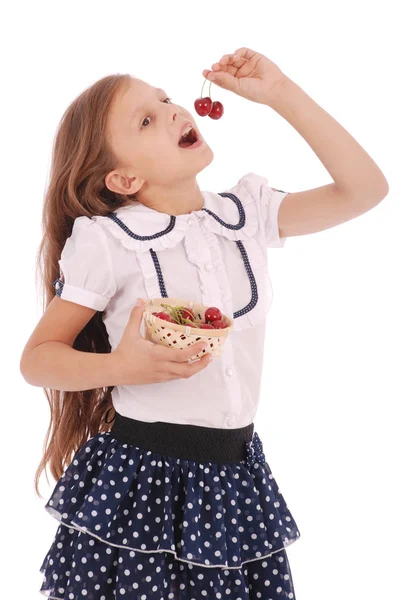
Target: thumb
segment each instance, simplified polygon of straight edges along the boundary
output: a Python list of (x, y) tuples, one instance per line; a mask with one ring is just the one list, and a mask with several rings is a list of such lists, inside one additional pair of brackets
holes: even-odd
[(235, 77), (231, 74), (227, 72), (223, 71), (204, 71), (206, 78), (222, 88), (235, 92), (237, 87), (237, 82)]
[(133, 326), (134, 328), (139, 330), (140, 324), (141, 326), (143, 312), (144, 308), (144, 302), (142, 298), (138, 298), (136, 303), (134, 307), (131, 312), (130, 316), (129, 323), (131, 327)]

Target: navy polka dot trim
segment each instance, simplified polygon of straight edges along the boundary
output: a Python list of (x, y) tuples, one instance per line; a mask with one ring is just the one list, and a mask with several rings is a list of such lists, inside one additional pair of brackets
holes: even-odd
[(57, 296), (61, 297), (63, 288), (64, 286), (64, 282), (59, 278), (57, 278), (52, 284), (52, 285), (54, 288)]
[(129, 236), (135, 239), (144, 241), (158, 238), (163, 236), (167, 234), (175, 228), (176, 218), (174, 215), (171, 216), (169, 225), (166, 229), (156, 233), (149, 236), (141, 236), (133, 232), (117, 217), (115, 213), (110, 213), (106, 215), (106, 216), (113, 220), (116, 224), (120, 226)]
[(153, 260), (155, 267), (157, 275), (160, 291), (161, 297), (163, 297), (167, 298), (168, 296), (165, 285), (163, 276), (157, 254), (153, 249), (150, 249), (151, 256)]
[(250, 284), (251, 288), (251, 299), (249, 303), (242, 309), (238, 311), (234, 312), (233, 317), (237, 318), (245, 314), (251, 310), (255, 307), (258, 301), (258, 294), (257, 285), (254, 274), (250, 265), (247, 253), (244, 247), (242, 242), (238, 240), (236, 243), (241, 253), (243, 259)]

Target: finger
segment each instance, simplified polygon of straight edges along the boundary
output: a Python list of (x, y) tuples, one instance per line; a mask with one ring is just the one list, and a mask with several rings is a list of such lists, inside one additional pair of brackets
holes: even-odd
[(218, 84), (222, 85), (225, 80), (228, 76), (235, 77), (238, 72), (238, 68), (231, 66), (227, 67), (222, 65), (221, 68), (218, 68), (213, 71), (207, 70), (205, 69), (202, 74), (205, 78)]
[(233, 56), (232, 54), (228, 55), (224, 55), (219, 62), (212, 64), (212, 71), (216, 72), (219, 71), (228, 72), (233, 75), (235, 74), (239, 66), (240, 65), (234, 65)]
[(222, 57), (219, 62), (214, 64), (227, 65), (241, 66), (244, 62), (250, 60), (245, 56), (246, 52), (245, 53), (246, 49), (241, 49), (232, 54), (227, 54)]
[(226, 72), (232, 75), (235, 75), (238, 71), (238, 67), (235, 66), (231, 64), (227, 64), (215, 63), (212, 66), (212, 71), (215, 72)]
[(256, 52), (248, 48), (244, 47), (243, 47), (236, 50), (233, 55), (234, 60), (237, 61), (241, 60), (244, 61), (248, 61), (256, 55)]
[(164, 367), (164, 377), (168, 380), (180, 378), (186, 378), (190, 377), (199, 372), (208, 366), (211, 360), (211, 355), (208, 353), (199, 360), (190, 364), (166, 363)]
[(231, 64), (234, 62), (233, 56), (234, 58), (234, 54), (225, 54), (227, 55), (223, 55), (218, 64), (217, 62), (216, 64), (226, 65)]
[(180, 365), (179, 368), (182, 369), (182, 377), (187, 376), (191, 376), (207, 367), (210, 363), (212, 359), (211, 353), (206, 353), (201, 359), (195, 362), (188, 364), (184, 365)]
[(154, 342), (149, 332), (148, 328), (145, 328), (145, 338), (147, 341)]
[(191, 345), (187, 348), (182, 349), (176, 348), (168, 348), (164, 346), (159, 345), (161, 357), (168, 363), (185, 363), (191, 358), (198, 354), (204, 355), (208, 351), (202, 349), (203, 342)]
[(219, 62), (212, 64), (212, 71), (208, 70), (204, 70), (203, 74), (205, 78), (209, 78), (210, 73), (224, 72), (229, 74), (235, 76), (244, 64), (248, 63), (248, 59), (240, 53), (241, 54), (227, 54), (222, 57)]
[[(187, 348), (183, 350), (178, 350), (179, 354), (177, 358), (177, 362), (187, 362), (198, 354), (202, 357), (207, 354), (211, 354), (209, 353), (207, 344), (204, 342), (199, 342), (201, 343), (194, 344)], [(207, 348), (203, 349), (203, 347), (205, 344)], [(195, 359), (198, 360), (200, 359)]]

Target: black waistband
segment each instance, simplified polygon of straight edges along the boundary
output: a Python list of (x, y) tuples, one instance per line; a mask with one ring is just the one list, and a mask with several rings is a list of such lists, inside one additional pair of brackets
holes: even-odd
[(229, 463), (247, 459), (245, 442), (252, 440), (254, 428), (253, 422), (246, 427), (234, 429), (223, 429), (181, 424), (158, 422), (153, 423), (140, 421), (123, 416), (115, 411), (115, 420), (110, 431), (111, 435), (121, 442), (142, 448), (162, 455), (200, 462)]

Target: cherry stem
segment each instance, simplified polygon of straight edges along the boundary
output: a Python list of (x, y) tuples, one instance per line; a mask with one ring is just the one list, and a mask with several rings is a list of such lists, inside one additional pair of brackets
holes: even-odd
[[(203, 89), (205, 84), (207, 80), (207, 79), (206, 77), (202, 87), (201, 94), (201, 99), (203, 96)], [(210, 83), (209, 90), (209, 96), (211, 99), (210, 90), (211, 90), (211, 86), (212, 82), (210, 81), (208, 82)]]
[(184, 306), (175, 306), (169, 305), (165, 303), (161, 303), (161, 306), (167, 308), (168, 312), (173, 319), (176, 323), (181, 325), (185, 325), (187, 320), (181, 313), (181, 309), (186, 309), (186, 307)]

